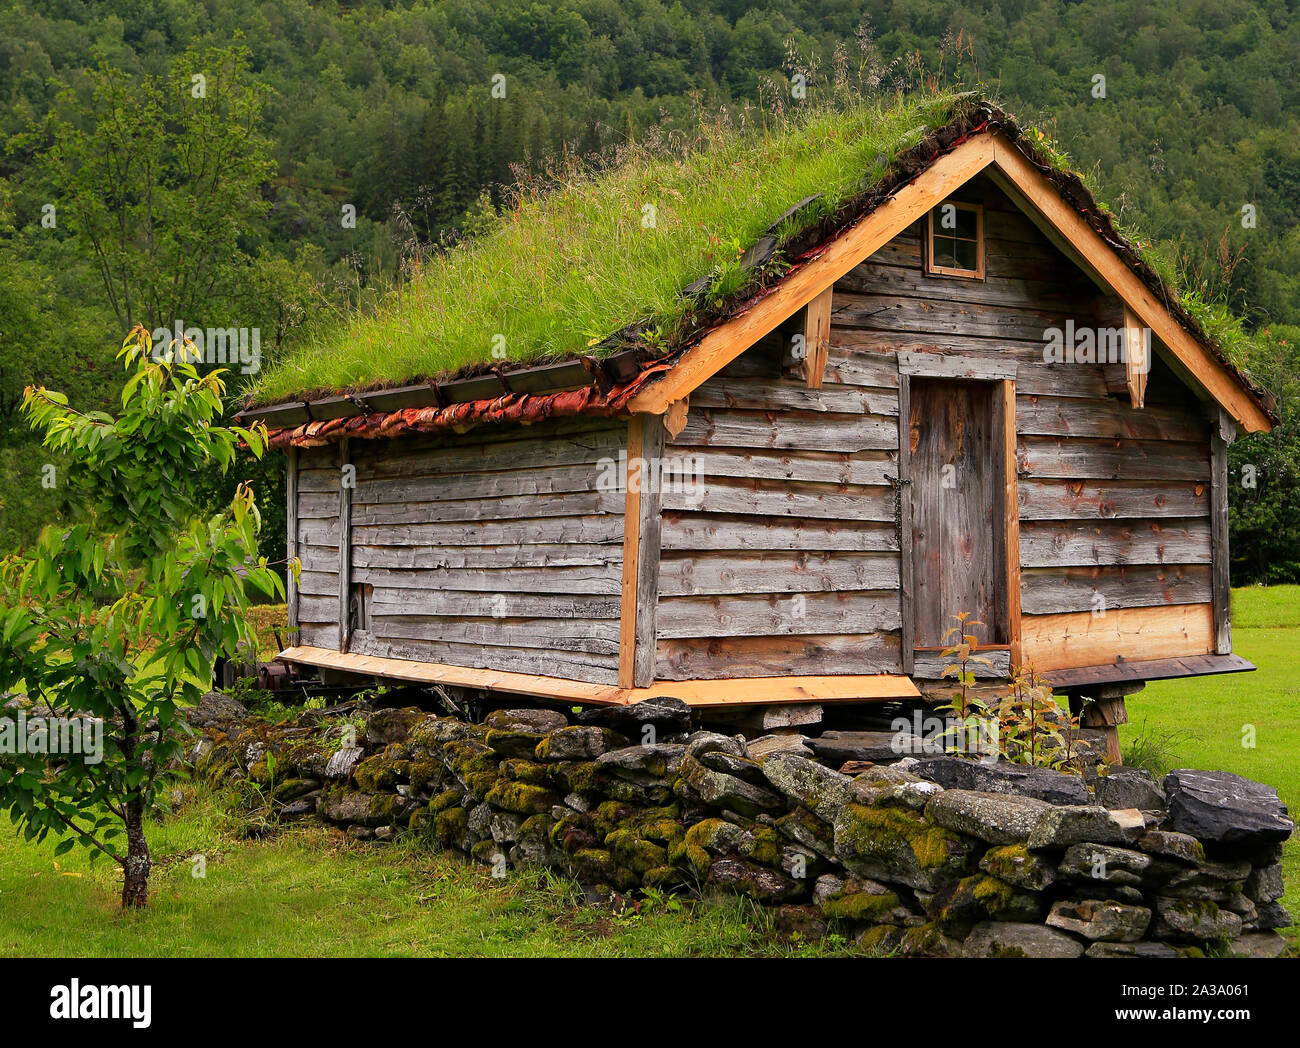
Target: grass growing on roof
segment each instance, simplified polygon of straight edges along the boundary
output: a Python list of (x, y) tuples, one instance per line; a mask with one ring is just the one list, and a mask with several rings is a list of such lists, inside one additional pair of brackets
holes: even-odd
[(358, 315), (264, 370), (251, 389), (256, 403), (271, 403), (317, 390), (361, 390), (429, 378), (493, 360), (494, 337), (504, 336), (505, 359), (514, 365), (594, 351), (594, 343), (632, 323), (646, 323), (649, 342), (666, 341), (685, 313), (682, 288), (709, 274), (719, 295), (737, 290), (743, 279), (737, 260), (782, 213), (802, 198), (821, 193), (813, 218), (826, 215), (885, 174), (895, 156), (950, 120), (958, 96), (940, 95), (800, 111), (786, 117), (749, 113), (743, 120), (703, 127), (693, 142), (630, 146), (621, 161), (599, 174), (570, 168), (543, 187), (521, 187), (510, 210), (487, 220), (487, 230), (467, 243), (429, 260), (415, 278), (370, 315)]

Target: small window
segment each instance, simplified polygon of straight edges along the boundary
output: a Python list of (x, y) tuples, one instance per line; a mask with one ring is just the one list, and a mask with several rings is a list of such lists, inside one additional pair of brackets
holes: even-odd
[(948, 201), (931, 210), (928, 217), (927, 245), (925, 268), (926, 274), (984, 279), (984, 244), (982, 206), (975, 204)]

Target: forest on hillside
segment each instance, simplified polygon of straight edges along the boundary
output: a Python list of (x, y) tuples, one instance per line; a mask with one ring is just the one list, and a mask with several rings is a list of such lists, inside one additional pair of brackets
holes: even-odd
[[(646, 135), (686, 134), (724, 110), (770, 106), (800, 76), (813, 103), (838, 62), (850, 62), (878, 93), (923, 90), (939, 84), (978, 87), (1056, 139), (1134, 237), (1169, 261), (1182, 287), (1231, 311), (1249, 334), (1248, 365), (1278, 396), (1283, 426), (1233, 446), (1233, 467), (1256, 478), (1232, 503), (1234, 582), (1300, 580), (1300, 103), (1300, 11), (1284, 0), (1005, 0), (981, 2), (930, 0), (355, 0), (347, 5), (299, 0), (0, 0), (0, 488), (0, 551), (25, 544), (60, 511), (59, 490), (19, 414), (22, 389), (32, 382), (67, 391), (77, 404), (109, 409), (121, 380), (113, 349), (134, 323), (258, 329), (262, 362), (352, 309), (365, 308), (408, 277), (422, 258), (472, 235), (483, 213), (508, 201), (511, 183), (544, 175), (553, 157), (605, 154)], [(274, 461), (255, 471), (273, 556), (283, 520)]]

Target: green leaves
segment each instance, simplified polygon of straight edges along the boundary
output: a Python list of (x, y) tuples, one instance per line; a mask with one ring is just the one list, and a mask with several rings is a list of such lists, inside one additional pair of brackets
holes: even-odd
[[(186, 361), (153, 360), (148, 333), (137, 327), (120, 353), (127, 371), (119, 418), (75, 411), (60, 393), (28, 389), (22, 410), (35, 430), (66, 454), (76, 480), (71, 487), (74, 524), (46, 527), (29, 553), (0, 560), (0, 688), (21, 684), (32, 701), (59, 716), (84, 715), (104, 721), (102, 753), (0, 755), (0, 806), (30, 840), (56, 834), (61, 854), (76, 844), (119, 857), (111, 841), (126, 820), (129, 848), (140, 846), (124, 813), (146, 811), (170, 763), (178, 759), (187, 727), (176, 715), (178, 707), (194, 703), (211, 684), (215, 660), (254, 643), (245, 615), (250, 602), (248, 586), (273, 598), (283, 594), (283, 584), (257, 553), (258, 515), (250, 488), (239, 485), (229, 505), (213, 517), (200, 514), (196, 478), (227, 471), (242, 435), (218, 426), (222, 389), (219, 375), (200, 376)], [(256, 456), (266, 450), (265, 431), (255, 427), (244, 438)]]

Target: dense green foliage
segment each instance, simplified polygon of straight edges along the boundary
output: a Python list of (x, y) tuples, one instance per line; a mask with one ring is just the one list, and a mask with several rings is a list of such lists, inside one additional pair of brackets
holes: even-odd
[[(195, 704), (212, 680), (215, 660), (256, 642), (245, 618), (251, 587), (272, 598), (284, 592), (277, 574), (256, 558), (258, 515), (250, 492), (241, 487), (224, 511), (209, 517), (198, 510), (199, 476), (229, 470), (241, 439), (257, 457), (265, 450), (265, 431), (221, 428), (222, 386), (218, 371), (202, 377), (191, 363), (151, 360), (148, 334), (137, 328), (122, 351), (127, 375), (118, 415), (73, 409), (64, 394), (29, 388), (21, 410), (48, 448), (63, 453), (75, 515), (69, 523), (44, 527), (29, 554), (14, 554), (0, 561), (0, 692), (25, 692), (32, 705), (26, 711), (43, 742), (33, 748), (33, 728), (17, 728), (27, 741), (13, 741), (0, 760), (0, 806), (29, 840), (62, 837), (57, 854), (81, 844), (118, 861), (124, 869), (122, 905), (144, 905), (151, 863), (143, 823), (171, 761), (180, 755), (178, 707)], [(50, 723), (54, 717), (70, 725), (66, 732)]]
[[(248, 70), (236, 83), (260, 110), (239, 160), (245, 173), (270, 172), (220, 214), (230, 248), (214, 259), (212, 284), (185, 322), (261, 328), (263, 359), (272, 365), (287, 344), (311, 342), (352, 307), (383, 309), (406, 278), (444, 244), (482, 228), (485, 210), (511, 201), (506, 185), (569, 166), (554, 158), (613, 151), (648, 132), (686, 146), (726, 108), (729, 121), (759, 120), (778, 103), (791, 107), (791, 77), (806, 76), (810, 103), (831, 89), (839, 46), (849, 69), (877, 93), (980, 82), (1023, 120), (1041, 124), (1071, 155), (1126, 228), (1164, 255), (1180, 286), (1226, 302), (1251, 332), (1300, 322), (1300, 82), (1291, 74), (1300, 40), (1300, 16), (1282, 0), (1146, 0), (903, 2), (636, 0), (359, 0), (344, 7), (301, 0), (247, 0), (202, 4), (165, 0), (0, 0), (0, 177), (0, 548), (27, 541), (60, 509), (65, 493), (40, 487), (47, 461), (15, 423), (21, 388), (34, 379), (106, 404), (112, 392), (111, 360), (91, 348), (122, 323), (75, 201), (76, 180), (55, 161), (77, 142), (105, 140), (94, 116), (117, 69), (125, 114), (164, 113), (156, 124), (135, 118), (110, 133), (142, 146), (163, 129), (158, 176), (176, 201), (212, 199), (174, 176), (186, 73), (237, 61), (245, 47)], [(1236, 566), (1247, 577), (1295, 577), (1300, 528), (1294, 508), (1297, 435), (1293, 410), (1282, 432), (1238, 444), (1269, 482), (1233, 504)], [(1284, 385), (1296, 358), (1274, 341), (1270, 349), (1244, 349), (1257, 376)], [(272, 465), (251, 472), (272, 533), (280, 483)], [(176, 250), (203, 215), (176, 210), (163, 245)], [(222, 127), (215, 105), (190, 129)], [(1241, 222), (1247, 204), (1256, 210), (1253, 228)], [(148, 266), (127, 276), (147, 285)], [(499, 73), (506, 97), (491, 94)]]

